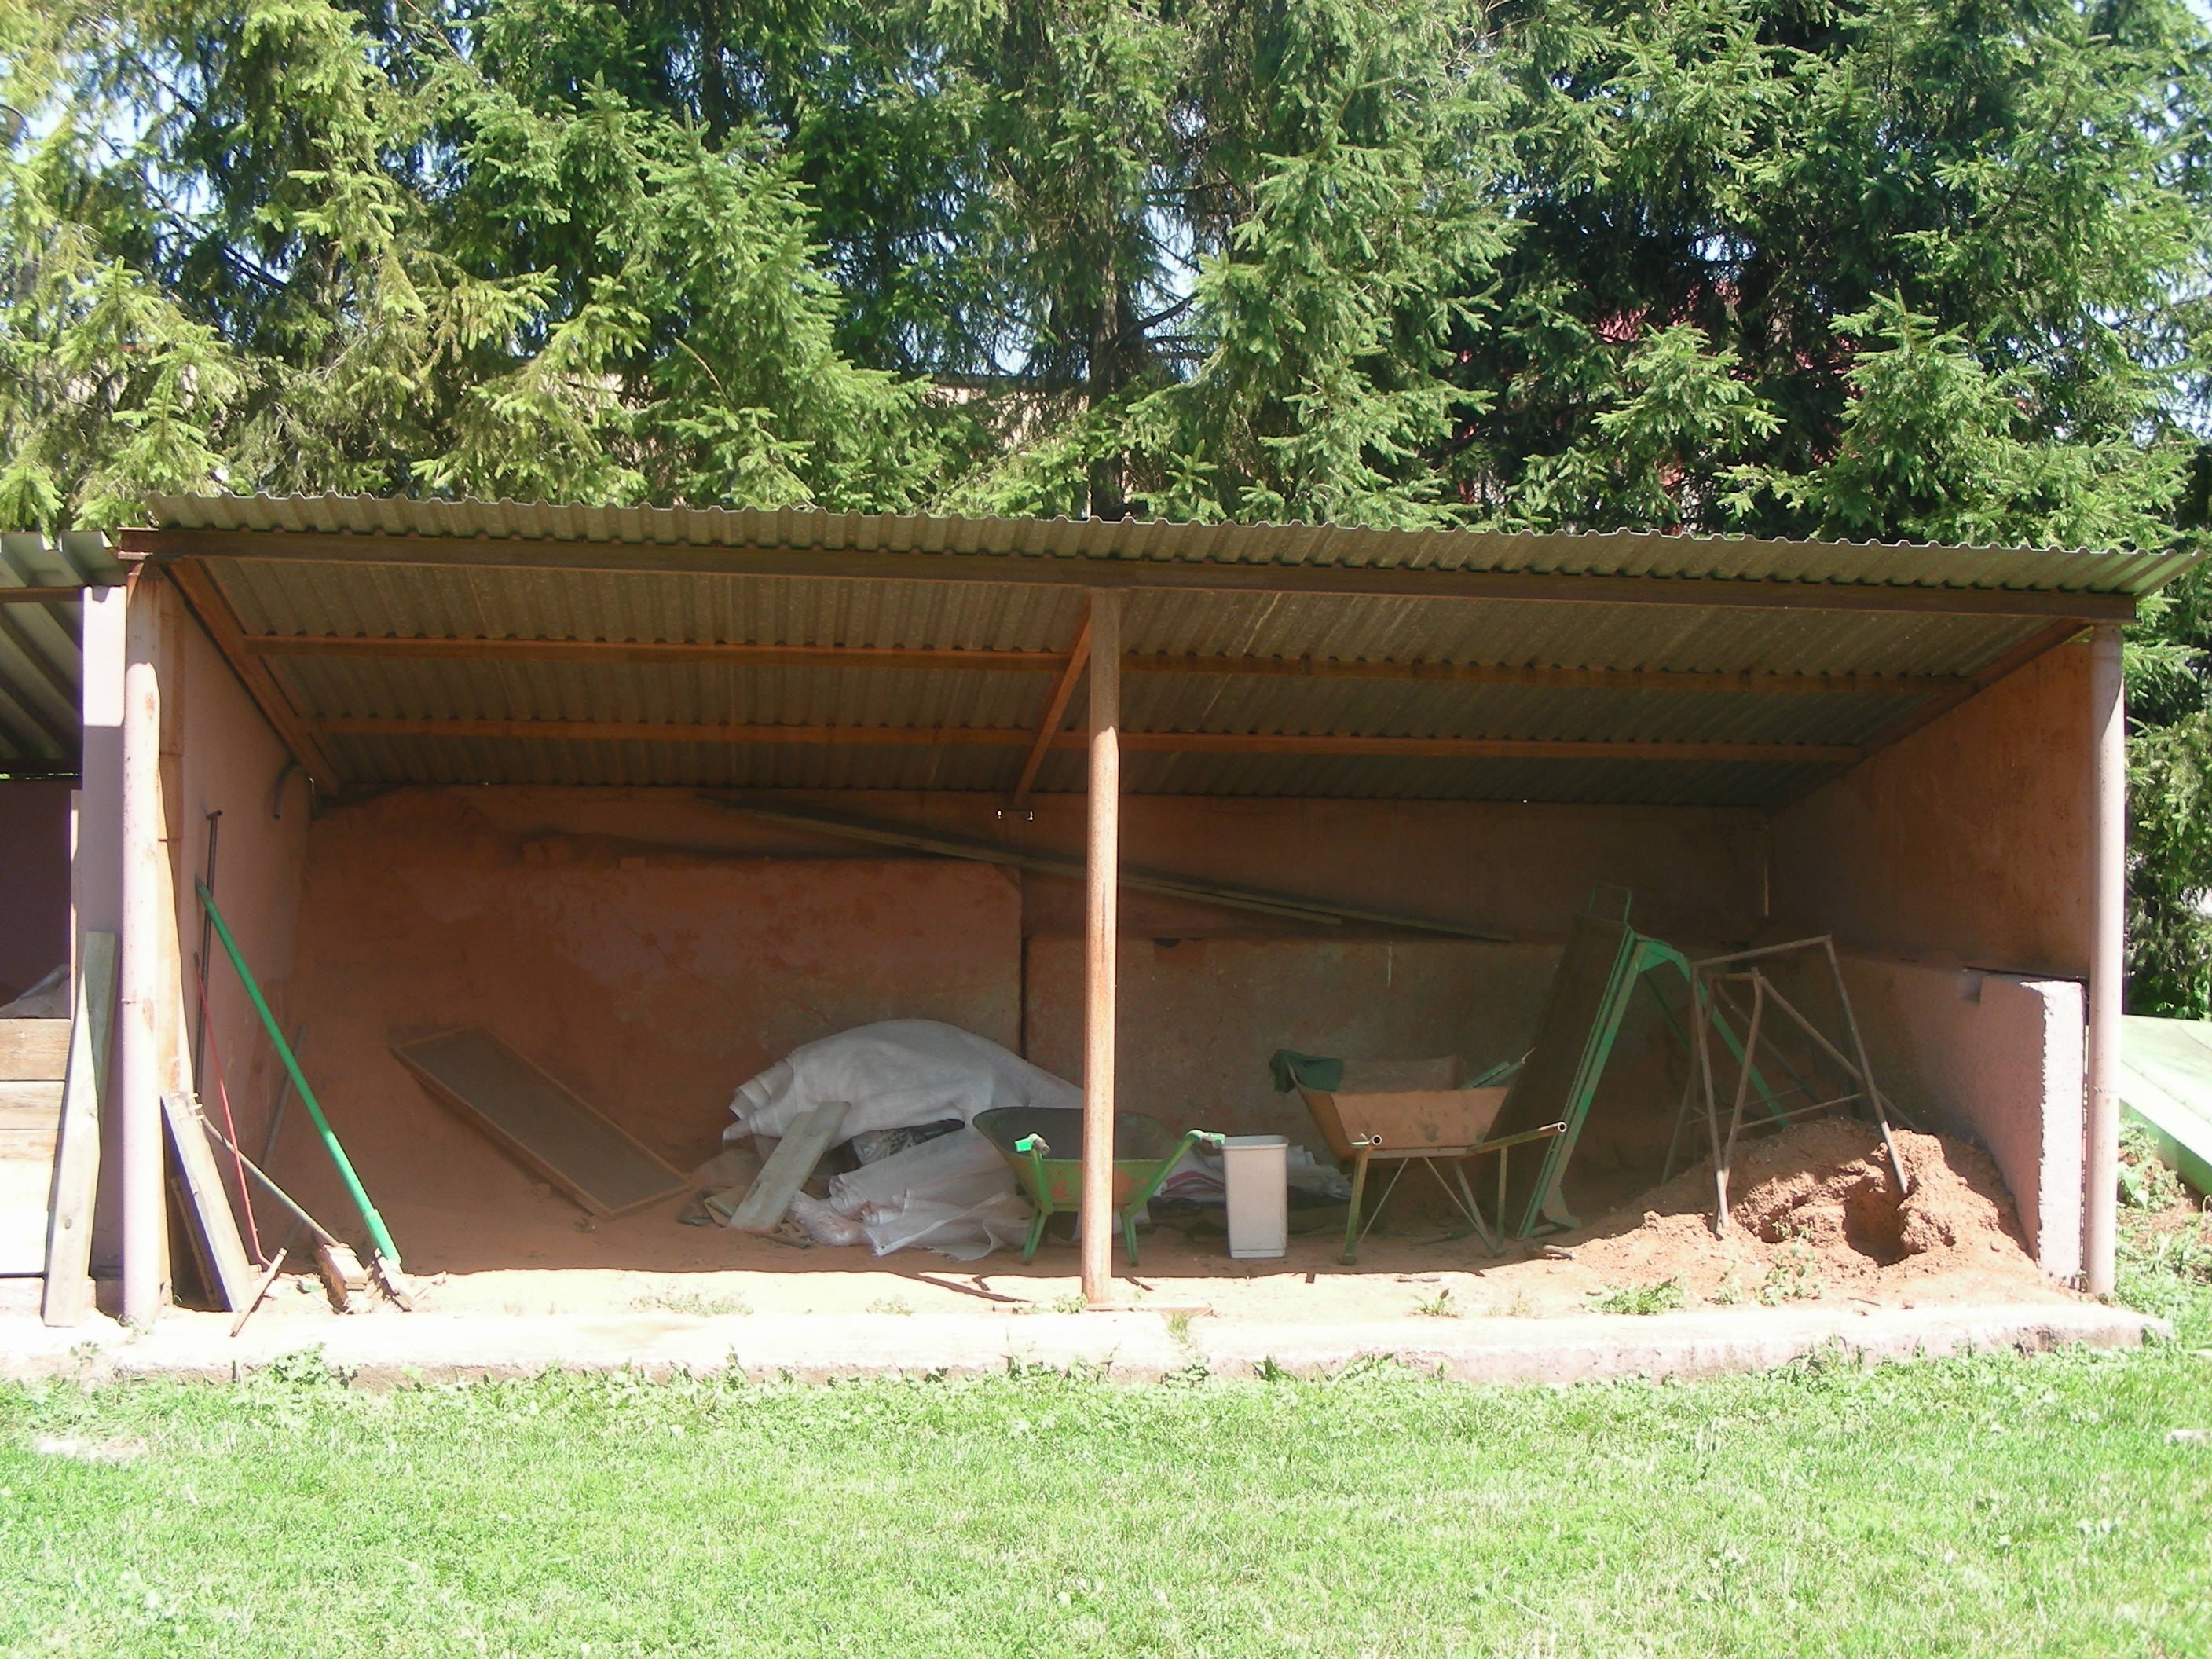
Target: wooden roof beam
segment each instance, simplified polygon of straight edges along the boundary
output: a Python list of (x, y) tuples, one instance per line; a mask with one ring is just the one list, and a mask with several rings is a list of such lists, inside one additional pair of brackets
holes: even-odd
[[(253, 656), (359, 660), (575, 663), (926, 672), (1053, 672), (1071, 679), (1071, 652), (988, 648), (793, 645), (733, 641), (684, 641), (270, 635), (245, 636), (245, 649)], [(1545, 689), (1632, 690), (1747, 695), (1837, 695), (1914, 697), (1944, 694), (1966, 684), (1965, 677), (1929, 674), (1817, 673), (1561, 666), (1553, 665), (1132, 653), (1123, 657), (1124, 673), (1511, 686)]]
[(166, 567), (194, 616), (277, 736), (319, 790), (335, 795), (341, 787), (341, 776), (308, 723), (302, 718), (266, 665), (243, 648), (243, 630), (230, 605), (205, 568), (187, 561)]
[(1066, 657), (1065, 665), (1048, 698), (1038, 726), (1008, 804), (1010, 811), (1024, 811), (1042, 764), (1060, 732), (1075, 686), (1089, 665), (1092, 629), (1092, 612), (1088, 603)]
[[(1126, 732), (1121, 744), (1128, 752), (1493, 759), (1619, 760), (1838, 764), (1857, 758), (1860, 750), (1845, 745), (1638, 740), (1563, 740), (1474, 738), (1431, 738), (1290, 733)], [(745, 744), (1030, 748), (1038, 734), (1024, 728), (750, 725), (638, 721), (387, 717), (331, 717), (314, 722), (314, 731), (331, 737)], [(1054, 732), (1048, 736), (1050, 750), (1080, 750), (1088, 740), (1083, 732)]]

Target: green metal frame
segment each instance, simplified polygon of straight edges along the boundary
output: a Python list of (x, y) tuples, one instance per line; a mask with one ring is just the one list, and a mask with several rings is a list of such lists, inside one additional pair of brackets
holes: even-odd
[[(1137, 1176), (1150, 1164), (1150, 1176), (1115, 1213), (1132, 1267), (1138, 1264), (1139, 1252), (1134, 1224), (1135, 1213), (1152, 1199), (1169, 1171), (1194, 1145), (1207, 1145), (1219, 1150), (1224, 1143), (1224, 1135), (1193, 1128), (1186, 1132), (1171, 1152), (1161, 1159), (1115, 1159), (1115, 1168)], [(1048, 1219), (1055, 1213), (1079, 1213), (1080, 1205), (1060, 1205), (1054, 1200), (1055, 1183), (1047, 1164), (1051, 1148), (1042, 1135), (1029, 1133), (1014, 1141), (1014, 1151), (1028, 1158), (1029, 1194), (1035, 1209), (1020, 1260), (1027, 1266), (1039, 1249)]]
[[(1562, 1119), (1564, 1127), (1553, 1142), (1525, 1212), (1510, 1236), (1525, 1240), (1545, 1232), (1570, 1230), (1580, 1224), (1565, 1207), (1561, 1189), (1565, 1175), (1638, 985), (1644, 985), (1687, 1055), (1692, 1053), (1689, 1034), (1650, 976), (1672, 968), (1694, 1000), (1698, 989), (1687, 957), (1666, 942), (1628, 928), (1601, 1018), (1585, 1045)], [(1753, 1061), (1750, 1066), (1751, 1086), (1765, 1111), (1778, 1122), (1787, 1120), (1778, 1096)], [(1745, 1059), (1743, 1042), (1716, 1004), (1709, 1008), (1713, 1027), (1740, 1065)]]

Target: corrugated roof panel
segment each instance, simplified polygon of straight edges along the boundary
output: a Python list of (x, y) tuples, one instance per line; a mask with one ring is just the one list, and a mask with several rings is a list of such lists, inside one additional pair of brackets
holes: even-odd
[(359, 737), (330, 738), (333, 761), (349, 781), (360, 783), (509, 784), (737, 788), (933, 790), (1002, 793), (1012, 787), (1021, 759), (1019, 750), (842, 745), (813, 747), (774, 744)]
[(1139, 593), (1125, 601), (1125, 646), (1133, 653), (1352, 660), (1681, 670), (1911, 674), (1954, 672), (1978, 666), (2045, 624), (2033, 621), (1968, 617), (1729, 610), (1630, 605), (1562, 605), (1519, 601), (1451, 602), (1304, 595)]
[(506, 664), (278, 659), (276, 672), (299, 709), (311, 718), (455, 719), (637, 721), (687, 724), (1032, 728), (1052, 684), (1048, 675), (899, 671), (860, 672), (776, 668), (608, 664)]
[(617, 545), (765, 546), (848, 550), (951, 551), (1044, 557), (1793, 580), (1906, 586), (2037, 589), (2137, 594), (2152, 592), (2194, 562), (2191, 555), (1778, 540), (1622, 532), (1540, 535), (1464, 531), (1395, 532), (1333, 526), (1198, 525), (1139, 520), (1000, 520), (708, 508), (600, 508), (507, 501), (386, 500), (380, 497), (149, 496), (145, 506), (155, 528), (338, 534), (568, 540)]
[[(76, 600), (0, 605), (0, 769), (69, 774), (78, 766), (81, 754), (82, 605)], [(0, 534), (0, 587), (76, 587), (114, 585), (125, 574), (102, 537), (90, 532), (68, 532), (53, 540), (28, 532)]]
[[(1063, 652), (1081, 623), (1080, 588), (970, 580), (856, 580), (622, 569), (623, 547), (664, 544), (969, 550), (1013, 557), (1217, 559), (1802, 581), (2021, 586), (2126, 592), (2178, 567), (2168, 558), (1650, 537), (1399, 536), (1329, 527), (1210, 526), (556, 508), (539, 505), (317, 501), (161, 502), (163, 523), (237, 528), (270, 540), (205, 561), (250, 635), (617, 641)], [(1549, 601), (1137, 590), (1125, 599), (1124, 647), (1136, 654), (1661, 671), (1966, 677), (2051, 626), (2036, 617)], [(993, 672), (339, 658), (283, 654), (269, 659), (282, 685), (310, 718), (462, 719), (1030, 732), (1054, 681), (1035, 667)], [(1857, 746), (1917, 707), (1907, 696), (1504, 685), (1340, 675), (1132, 673), (1123, 689), (1129, 731)], [(849, 788), (1007, 788), (1020, 767), (1021, 746), (693, 743), (332, 737), (333, 757), (348, 778)], [(1125, 776), (1132, 791), (1759, 805), (1813, 776), (1805, 762), (1474, 761), (1395, 757), (1206, 754), (1130, 750)], [(406, 538), (428, 534), (579, 538), (608, 548), (606, 568), (409, 563)], [(391, 562), (286, 558), (283, 532), (393, 537)], [(1048, 791), (1083, 787), (1080, 755), (1048, 756), (1038, 787)], [(1079, 692), (1066, 725), (1085, 722)]]

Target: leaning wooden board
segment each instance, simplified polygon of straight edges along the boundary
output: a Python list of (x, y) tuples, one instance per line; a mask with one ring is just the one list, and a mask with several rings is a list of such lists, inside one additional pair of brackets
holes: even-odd
[(459, 1110), (532, 1170), (542, 1175), (598, 1216), (619, 1216), (690, 1190), (689, 1179), (549, 1075), (481, 1028), (470, 1028), (394, 1047), (392, 1051), (434, 1095)]
[(0, 1275), (43, 1275), (57, 1146), (61, 1121), (70, 1022), (66, 1019), (10, 1019), (0, 1020)]

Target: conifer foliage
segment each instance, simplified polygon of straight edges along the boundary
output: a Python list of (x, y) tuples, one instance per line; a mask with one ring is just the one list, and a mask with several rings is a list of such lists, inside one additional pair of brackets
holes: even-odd
[[(52, 529), (121, 522), (147, 490), (386, 491), (646, 502), (1696, 532), (2150, 548), (2203, 535), (2212, 289), (2212, 39), (2184, 0), (0, 0), (0, 526)], [(2199, 909), (2212, 877), (2212, 604), (2197, 584), (2166, 603), (2136, 641), (2137, 1002), (2212, 1014), (2212, 936)]]

